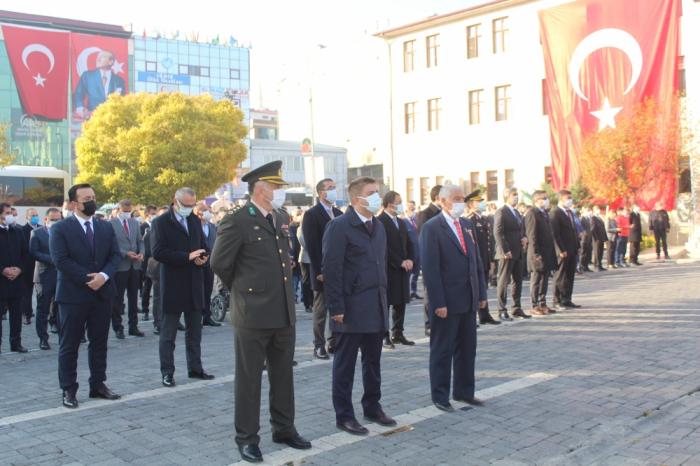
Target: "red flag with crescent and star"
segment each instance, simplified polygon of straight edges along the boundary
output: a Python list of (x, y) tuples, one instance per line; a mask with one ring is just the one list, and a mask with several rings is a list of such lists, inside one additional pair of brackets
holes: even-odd
[[(677, 89), (678, 70), (680, 0), (579, 0), (539, 11), (540, 33), (545, 62), (547, 99), (550, 128), (552, 167), (552, 184), (555, 190), (565, 188), (575, 183), (581, 174), (578, 160), (584, 136), (591, 131), (600, 131), (609, 127), (614, 129), (616, 119), (646, 97), (654, 96), (659, 103), (671, 100)], [(646, 205), (639, 205), (646, 211), (658, 200), (662, 200), (667, 207), (672, 206), (675, 180), (669, 179), (667, 192), (644, 195)]]
[(69, 35), (68, 31), (53, 30), (2, 25), (2, 30), (12, 71), (23, 107), (27, 115), (39, 115), (51, 119), (67, 119), (69, 68)]

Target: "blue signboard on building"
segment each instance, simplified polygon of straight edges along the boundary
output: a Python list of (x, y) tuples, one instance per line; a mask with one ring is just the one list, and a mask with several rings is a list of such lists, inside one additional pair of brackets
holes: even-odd
[(147, 72), (139, 71), (137, 75), (137, 80), (147, 82), (169, 84), (190, 85), (190, 76), (184, 75), (180, 75), (164, 73), (159, 73)]

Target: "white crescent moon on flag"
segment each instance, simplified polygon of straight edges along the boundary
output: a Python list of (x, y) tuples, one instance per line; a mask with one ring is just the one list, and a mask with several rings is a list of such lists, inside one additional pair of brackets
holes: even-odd
[(81, 52), (78, 57), (76, 63), (77, 71), (80, 77), (84, 72), (89, 70), (87, 62), (89, 55), (101, 51), (101, 49), (97, 47), (88, 47)]
[(49, 73), (51, 72), (54, 66), (55, 62), (54, 56), (50, 49), (45, 46), (41, 44), (31, 44), (26, 46), (22, 54), (22, 59), (24, 64), (27, 69), (30, 69), (27, 63), (27, 59), (30, 54), (34, 52), (38, 52), (42, 53), (48, 57), (50, 61), (50, 68), (48, 72)]
[(632, 65), (632, 77), (628, 86), (623, 95), (628, 93), (634, 86), (639, 78), (641, 72), (643, 60), (643, 55), (640, 46), (634, 37), (628, 33), (619, 29), (610, 28), (599, 30), (589, 35), (580, 42), (572, 56), (570, 64), (570, 78), (574, 91), (583, 99), (588, 101), (588, 98), (581, 91), (579, 73), (584, 61), (590, 54), (599, 49), (606, 47), (612, 47), (617, 48), (624, 52), (630, 60)]

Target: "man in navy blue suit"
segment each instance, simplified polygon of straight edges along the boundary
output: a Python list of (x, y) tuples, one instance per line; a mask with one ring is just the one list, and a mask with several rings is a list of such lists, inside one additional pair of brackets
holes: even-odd
[(74, 215), (52, 226), (49, 245), (52, 260), (58, 272), (57, 277), (56, 301), (59, 305), (59, 382), (63, 392), (63, 405), (69, 408), (77, 408), (79, 404), (76, 395), (79, 385), (77, 381), (77, 363), (79, 346), (86, 327), (89, 340), (88, 357), (90, 372), (90, 398), (100, 398), (114, 400), (122, 398), (105, 386), (107, 359), (107, 344), (110, 325), (112, 300), (117, 296), (117, 290), (113, 278), (121, 261), (121, 254), (114, 229), (109, 222), (92, 217), (96, 210), (96, 198), (92, 187), (86, 183), (72, 186), (68, 192), (70, 203), (74, 210)]
[(387, 302), (387, 256), (386, 233), (383, 224), (373, 215), (380, 209), (382, 201), (378, 193), (378, 185), (375, 179), (368, 177), (359, 177), (347, 185), (352, 204), (344, 215), (337, 217), (328, 223), (323, 239), (323, 252), (322, 269), (325, 297), (331, 319), (330, 326), (337, 339), (332, 374), (332, 395), (337, 427), (351, 434), (362, 435), (370, 432), (356, 420), (352, 400), (352, 392), (358, 349), (362, 350), (362, 366), (364, 393), (362, 403), (365, 419), (386, 426), (396, 425), (396, 421), (385, 415), (379, 402), (381, 395), (380, 361), (383, 335), (389, 328), (389, 318)]
[(406, 224), (410, 241), (413, 243), (415, 259), (411, 272), (410, 283), (411, 299), (422, 299), (422, 297), (417, 294), (417, 284), (421, 269), (418, 235), (418, 225), (416, 219), (417, 216), (415, 211), (416, 207), (415, 201), (409, 200), (406, 204), (406, 213), (403, 220)]
[[(82, 72), (80, 79), (73, 96), (75, 111), (83, 117), (86, 111), (91, 112), (98, 106), (106, 101), (109, 94), (118, 93), (125, 96), (126, 89), (125, 80), (113, 72), (112, 67), (115, 62), (115, 56), (111, 51), (103, 50), (97, 55), (96, 65), (97, 69)], [(87, 106), (85, 106), (85, 99), (87, 97)]]
[(477, 309), (484, 308), (487, 302), (485, 277), (476, 240), (476, 234), (473, 223), (461, 216), (465, 209), (464, 194), (461, 188), (455, 185), (444, 185), (440, 191), (439, 196), (443, 210), (421, 227), (420, 245), (425, 287), (430, 294), (429, 308), (430, 314), (430, 361), (429, 365), (432, 401), (438, 409), (448, 412), (455, 410), (449, 401), (452, 368), (454, 373), (452, 393), (453, 400), (479, 406), (484, 403), (475, 397), (476, 315)]
[(40, 349), (45, 350), (51, 350), (47, 328), (50, 311), (55, 299), (57, 276), (57, 272), (50, 254), (50, 230), (52, 226), (61, 220), (61, 211), (53, 206), (46, 211), (45, 225), (32, 230), (29, 245), (29, 250), (36, 264), (33, 278), (37, 291), (36, 333), (40, 341)]

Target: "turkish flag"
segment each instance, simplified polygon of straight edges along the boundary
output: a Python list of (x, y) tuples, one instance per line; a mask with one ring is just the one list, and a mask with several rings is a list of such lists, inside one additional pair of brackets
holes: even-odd
[(52, 119), (67, 119), (69, 68), (69, 33), (65, 31), (50, 30), (2, 25), (2, 30), (13, 74), (25, 112), (29, 115), (39, 115)]
[[(554, 189), (569, 187), (580, 177), (579, 157), (584, 136), (590, 132), (615, 126), (615, 118), (623, 115), (646, 97), (653, 96), (659, 102), (668, 101), (677, 90), (678, 70), (680, 0), (581, 0), (539, 11), (540, 33), (544, 56), (550, 127), (552, 165), (552, 184)], [(675, 182), (669, 179), (663, 186), (666, 192), (647, 193), (640, 202), (642, 209), (650, 209), (657, 200), (663, 200), (667, 206), (672, 205)]]

